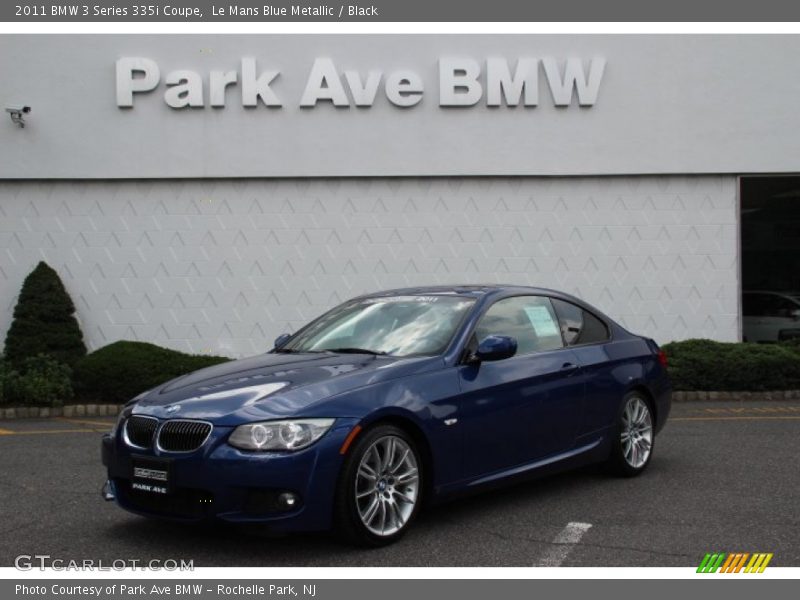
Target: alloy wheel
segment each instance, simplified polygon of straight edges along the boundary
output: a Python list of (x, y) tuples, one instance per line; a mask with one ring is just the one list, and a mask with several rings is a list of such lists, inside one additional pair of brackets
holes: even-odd
[(419, 472), (417, 458), (409, 444), (403, 439), (395, 435), (386, 435), (375, 440), (363, 454), (357, 470), (354, 490), (357, 510), (362, 523), (372, 534), (383, 537), (393, 535), (403, 528), (413, 513), (419, 497)]
[(653, 438), (653, 432), (652, 419), (649, 407), (643, 399), (637, 396), (631, 396), (628, 400), (623, 411), (622, 419), (621, 443), (625, 461), (631, 468), (638, 469), (644, 466), (647, 462), (651, 453)]

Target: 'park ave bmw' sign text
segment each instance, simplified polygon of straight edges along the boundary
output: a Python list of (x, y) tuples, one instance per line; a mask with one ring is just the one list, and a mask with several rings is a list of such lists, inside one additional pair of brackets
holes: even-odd
[[(302, 108), (313, 108), (320, 104), (331, 104), (337, 107), (371, 107), (380, 94), (392, 105), (403, 108), (413, 107), (420, 103), (427, 91), (423, 78), (414, 70), (402, 69), (386, 72), (379, 69), (361, 71), (339, 68), (331, 58), (316, 58), (310, 66), (301, 95), (297, 98), (285, 98), (281, 83), (281, 70), (260, 66), (254, 57), (241, 58), (238, 70), (212, 70), (205, 74), (189, 69), (172, 70), (164, 75), (155, 60), (142, 57), (122, 57), (116, 61), (116, 102), (118, 107), (131, 108), (158, 90), (167, 106), (175, 109), (214, 107), (226, 107), (226, 91), (236, 89), (241, 106), (281, 108), (288, 101)], [(443, 107), (468, 107), (483, 104), (492, 107), (509, 106), (537, 107), (541, 100), (562, 108), (572, 104), (589, 108), (596, 103), (606, 64), (605, 58), (596, 57), (589, 59), (522, 58), (512, 61), (502, 58), (488, 58), (482, 63), (472, 58), (443, 57), (438, 60), (438, 106)]]

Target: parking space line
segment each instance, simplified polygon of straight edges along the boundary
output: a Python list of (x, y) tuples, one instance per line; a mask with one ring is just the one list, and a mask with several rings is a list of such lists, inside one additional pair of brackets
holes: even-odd
[(53, 429), (31, 430), (19, 430), (15, 431), (11, 430), (0, 430), (0, 435), (10, 436), (25, 435), (53, 434), (70, 433), (91, 433), (96, 434), (102, 432), (100, 430), (84, 428), (80, 429), (75, 428), (71, 429)]
[(764, 407), (751, 406), (747, 407), (734, 407), (706, 408), (702, 409), (702, 412), (710, 414), (741, 414), (749, 412), (756, 413), (773, 413), (800, 412), (800, 406), (776, 406)]
[(84, 420), (68, 418), (61, 417), (57, 419), (60, 421), (78, 424), (85, 424), (98, 426), (107, 427), (112, 424), (112, 421), (96, 421)]
[[(76, 419), (59, 417), (54, 419), (51, 423), (60, 423), (74, 425), (71, 427), (60, 428), (24, 429), (18, 429), (0, 428), (0, 436), (23, 435), (53, 434), (64, 433), (100, 433), (108, 430), (113, 423), (109, 421), (100, 421)], [(76, 425), (81, 426), (80, 428), (74, 426)]]
[(572, 550), (580, 541), (583, 536), (592, 526), (592, 524), (576, 522), (570, 522), (564, 528), (551, 542), (551, 547), (541, 556), (534, 566), (545, 567), (559, 567), (564, 561)]

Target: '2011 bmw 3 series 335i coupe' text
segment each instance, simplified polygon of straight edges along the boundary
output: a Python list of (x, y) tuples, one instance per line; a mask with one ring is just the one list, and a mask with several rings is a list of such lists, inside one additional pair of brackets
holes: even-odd
[(109, 477), (102, 494), (123, 508), (142, 515), (189, 521), (208, 519), (265, 524), (274, 531), (335, 530), (352, 542), (375, 546), (395, 541), (409, 528), (423, 504), (506, 482), (592, 463), (603, 463), (617, 475), (634, 476), (645, 470), (653, 455), (655, 439), (670, 412), (671, 394), (665, 356), (653, 340), (634, 335), (581, 300), (553, 290), (507, 286), (451, 286), (395, 290), (358, 297), (327, 312), (292, 335), (279, 336), (271, 352), (193, 372), (141, 394), (125, 405), (112, 432), (103, 437), (102, 450)]

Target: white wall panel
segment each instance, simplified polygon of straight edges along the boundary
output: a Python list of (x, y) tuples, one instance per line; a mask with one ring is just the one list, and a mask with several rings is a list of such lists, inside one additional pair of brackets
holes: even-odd
[[(0, 179), (102, 179), (341, 176), (510, 176), (747, 173), (800, 172), (800, 138), (797, 134), (800, 78), (795, 76), (800, 35), (214, 35), (0, 35), (0, 106), (30, 105), (24, 130), (15, 125), (4, 111), (0, 116)], [(486, 59), (505, 59), (512, 70), (520, 58), (557, 60), (602, 58), (607, 61), (596, 102), (592, 107), (555, 106), (543, 67), (538, 69), (539, 104), (535, 107), (489, 107), (485, 95), (474, 107), (441, 107), (438, 88), (440, 59), (474, 59), (482, 69), (481, 82), (487, 87)], [(335, 107), (326, 101), (311, 109), (298, 106), (315, 59), (331, 58), (340, 71), (382, 71), (382, 84), (396, 70), (412, 70), (424, 81), (423, 101), (411, 108), (394, 107), (380, 88), (372, 107)], [(202, 77), (207, 101), (211, 70), (240, 72), (242, 57), (256, 58), (259, 71), (280, 70), (272, 88), (285, 104), (280, 108), (243, 108), (241, 84), (228, 89), (225, 108), (170, 108), (164, 101), (165, 81), (170, 71), (190, 69)], [(145, 57), (159, 64), (162, 83), (155, 92), (136, 94), (133, 108), (117, 107), (115, 64), (120, 57)]]
[(58, 270), (73, 298), (90, 349), (121, 339), (140, 339), (186, 351), (245, 355), (267, 350), (276, 334), (294, 329), (336, 303), (361, 292), (400, 286), (460, 282), (508, 282), (557, 288), (587, 299), (634, 331), (654, 336), (659, 342), (702, 336), (729, 341), (739, 337), (736, 179), (732, 177), (663, 177), (545, 178), (445, 178), (272, 180), (0, 182), (0, 335), (5, 336), (22, 279), (42, 259)]

